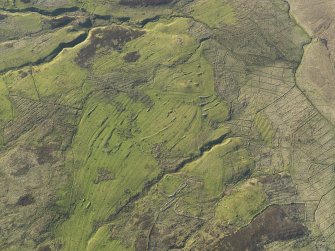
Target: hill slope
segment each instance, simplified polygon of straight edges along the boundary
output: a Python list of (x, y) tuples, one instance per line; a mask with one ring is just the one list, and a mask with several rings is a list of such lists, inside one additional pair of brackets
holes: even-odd
[(334, 75), (332, 33), (333, 13), (325, 1), (313, 6), (300, 1), (266, 0), (185, 1), (181, 0), (124, 0), (118, 1), (64, 0), (58, 1), (0, 0), (0, 164), (0, 250), (254, 250), (331, 250), (335, 248), (334, 223), (334, 154), (335, 137), (332, 81)]

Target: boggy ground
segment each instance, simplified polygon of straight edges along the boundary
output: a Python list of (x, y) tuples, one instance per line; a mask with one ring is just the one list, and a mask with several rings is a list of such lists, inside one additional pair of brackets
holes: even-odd
[[(303, 46), (310, 43), (310, 38), (290, 15), (289, 5), (283, 1), (120, 1), (0, 1), (3, 10), (0, 17), (1, 42), (0, 47), (3, 58), (3, 72), (0, 79), (0, 158), (2, 165), (0, 171), (0, 250), (316, 250), (333, 248), (332, 200), (333, 196), (333, 126), (327, 115), (320, 112), (312, 97), (303, 92), (299, 76), (305, 76), (301, 62), (304, 55)], [(324, 46), (331, 47), (329, 40), (320, 40)], [(11, 29), (21, 22), (24, 28)]]
[[(294, 217), (294, 212), (291, 211), (285, 212), (286, 206), (280, 206), (274, 205), (267, 208), (257, 216), (253, 220), (249, 225), (228, 236), (223, 238), (218, 245), (211, 250), (264, 250), (264, 244), (276, 241), (283, 241), (298, 238), (309, 233), (307, 228), (295, 219), (290, 219)], [(295, 210), (295, 205), (288, 206), (291, 207)]]

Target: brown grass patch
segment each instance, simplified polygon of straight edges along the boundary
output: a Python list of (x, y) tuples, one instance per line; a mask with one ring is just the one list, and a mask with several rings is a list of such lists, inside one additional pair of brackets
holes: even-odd
[(38, 164), (43, 165), (41, 164), (50, 163), (53, 161), (53, 153), (54, 149), (51, 147), (47, 146), (43, 146), (36, 149), (37, 158)]
[(236, 250), (262, 250), (265, 244), (277, 241), (283, 241), (297, 238), (307, 234), (309, 229), (301, 224), (295, 215), (292, 217), (289, 213), (298, 211), (302, 209), (294, 209), (294, 205), (290, 205), (289, 209), (282, 206), (275, 205), (269, 207), (252, 221), (249, 225), (222, 239), (217, 247), (215, 247), (215, 250), (228, 250), (232, 251)]
[(51, 250), (50, 246), (43, 246), (39, 248), (38, 247), (38, 251), (51, 251)]
[(7, 17), (7, 15), (0, 14), (0, 21), (6, 19)]
[(72, 21), (76, 19), (75, 18), (66, 16), (65, 16), (58, 18), (54, 18), (48, 21), (48, 24), (50, 24), (52, 30), (53, 29), (63, 27), (67, 25), (72, 22)]
[(131, 29), (118, 26), (113, 26), (106, 29), (97, 29), (92, 32), (90, 39), (90, 44), (84, 48), (80, 50), (76, 59), (76, 63), (83, 67), (90, 67), (90, 61), (96, 54), (98, 49), (101, 50), (107, 50), (111, 49), (121, 51), (124, 45), (128, 42), (141, 36), (145, 33), (144, 31), (136, 30)]
[(113, 180), (115, 178), (113, 174), (112, 175), (111, 171), (105, 168), (99, 168), (97, 172), (97, 176), (95, 180), (94, 179), (94, 184), (97, 184), (101, 182), (106, 181)]
[(136, 51), (132, 51), (134, 52), (130, 52), (128, 53), (123, 57), (124, 61), (129, 62), (135, 62), (140, 58), (140, 54)]
[(27, 174), (31, 168), (30, 164), (25, 163), (27, 164), (23, 164), (21, 168), (20, 168), (16, 171), (11, 173), (11, 175), (16, 176), (23, 176)]
[(120, 3), (121, 5), (134, 6), (154, 6), (168, 4), (172, 2), (174, 0), (121, 0)]
[(17, 202), (17, 205), (22, 206), (27, 206), (32, 204), (35, 203), (35, 199), (31, 194), (27, 194), (25, 195), (20, 197)]

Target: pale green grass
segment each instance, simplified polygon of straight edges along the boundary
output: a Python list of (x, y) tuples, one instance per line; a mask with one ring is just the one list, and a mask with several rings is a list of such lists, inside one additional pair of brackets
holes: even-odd
[[(131, 69), (142, 68), (151, 69), (155, 66), (161, 66), (159, 65), (169, 66), (185, 60), (194, 53), (195, 50), (198, 46), (194, 38), (185, 34), (185, 30), (189, 25), (190, 19), (179, 18), (167, 23), (156, 23), (145, 27), (146, 34), (145, 35), (126, 44), (122, 52), (123, 53), (114, 52), (101, 56), (94, 61), (94, 73), (98, 75), (105, 74), (113, 70), (127, 66), (127, 69)], [(138, 51), (141, 56), (137, 62), (131, 63), (124, 62), (123, 58), (127, 53), (133, 51)]]
[[(211, 228), (218, 228), (214, 233), (220, 235), (223, 227), (230, 224), (238, 228), (248, 224), (267, 204), (267, 198), (261, 185), (255, 179), (236, 183), (252, 171), (254, 163), (242, 139), (231, 135), (227, 122), (229, 106), (216, 95), (212, 65), (206, 59), (203, 52), (211, 46), (210, 41), (199, 42), (188, 33), (193, 22), (192, 18), (167, 18), (172, 10), (167, 6), (131, 8), (119, 5), (117, 0), (106, 1), (82, 0), (48, 0), (37, 3), (25, 4), (17, 0), (17, 8), (23, 9), (32, 6), (50, 11), (61, 7), (80, 6), (92, 13), (117, 17), (129, 16), (134, 23), (159, 14), (161, 20), (150, 23), (143, 28), (146, 34), (129, 42), (119, 52), (109, 48), (99, 48), (94, 58), (92, 67), (82, 68), (74, 62), (78, 51), (90, 43), (89, 39), (74, 48), (66, 49), (50, 62), (35, 66), (28, 66), (18, 71), (10, 71), (0, 79), (0, 123), (1, 127), (13, 118), (13, 110), (9, 94), (69, 108), (79, 108), (76, 129), (66, 156), (64, 170), (69, 172), (69, 183), (58, 191), (57, 203), (51, 205), (55, 211), (64, 215), (52, 235), (64, 250), (135, 250), (136, 238), (143, 234), (136, 217), (147, 213), (168, 212), (167, 206), (173, 198), (177, 200), (165, 218), (159, 224), (168, 226), (174, 219), (177, 211), (189, 219), (200, 217)], [(34, 62), (47, 55), (62, 42), (71, 41), (82, 33), (70, 28), (61, 29), (54, 33), (0, 44), (0, 70)], [(233, 7), (219, 0), (199, 0), (182, 9), (199, 21), (213, 28), (238, 24), (238, 17)], [(129, 199), (142, 191), (145, 185), (157, 178), (167, 168), (170, 172), (134, 203), (133, 207), (123, 211), (112, 222), (110, 217), (126, 204)], [(266, 142), (271, 143), (274, 136), (274, 130), (266, 117), (260, 115), (255, 118), (255, 124)], [(42, 21), (28, 13), (22, 20), (12, 21), (23, 24), (19, 32), (38, 32)], [(130, 52), (139, 52), (140, 58), (135, 62), (125, 62), (124, 57)], [(175, 173), (171, 170), (185, 159), (191, 161)], [(175, 223), (174, 229), (182, 233), (192, 229)], [(110, 238), (113, 225), (119, 228), (118, 238)], [(63, 124), (75, 124), (69, 116), (61, 117)], [(5, 26), (2, 31), (9, 36), (15, 36)], [(0, 4), (8, 3), (7, 7), (15, 7), (8, 1), (0, 0)], [(109, 176), (101, 178), (101, 170), (107, 172)], [(235, 65), (226, 57), (226, 66)], [(171, 233), (159, 233), (165, 237)], [(137, 82), (140, 77), (146, 81)]]
[(243, 227), (251, 222), (253, 218), (268, 206), (268, 199), (263, 189), (262, 184), (258, 183), (256, 179), (249, 179), (245, 181), (242, 181), (233, 187), (230, 186), (218, 203), (213, 207), (215, 211), (212, 216), (199, 231), (188, 240), (185, 246), (187, 250), (195, 245), (199, 239), (204, 239), (207, 241), (215, 241), (223, 238), (227, 232), (224, 230), (228, 225), (235, 229)]
[(72, 41), (79, 36), (83, 34), (83, 31), (75, 31), (70, 27), (66, 27), (59, 30), (54, 33), (45, 34), (40, 36), (30, 38), (26, 38), (15, 41), (10, 41), (1, 43), (0, 46), (1, 55), (0, 62), (0, 71), (10, 68), (21, 66), (26, 64), (33, 63), (41, 59), (47, 57), (51, 53), (62, 43), (67, 43)]
[[(58, 211), (65, 213), (69, 207), (75, 206), (68, 219), (56, 228), (55, 236), (63, 245), (64, 250), (123, 250), (124, 248), (119, 241), (107, 241), (106, 227), (98, 228), (97, 224), (104, 221), (126, 203), (129, 198), (142, 191), (144, 184), (158, 176), (164, 163), (169, 163), (173, 166), (183, 159), (198, 155), (202, 146), (227, 134), (230, 130), (224, 124), (228, 114), (228, 109), (226, 103), (220, 103), (213, 107), (209, 106), (220, 101), (215, 96), (213, 71), (203, 54), (207, 42), (198, 45), (195, 39), (187, 34), (190, 23), (190, 19), (180, 18), (171, 21), (145, 27), (146, 34), (126, 44), (121, 52), (109, 51), (101, 56), (98, 52), (91, 70), (80, 68), (74, 60), (79, 50), (88, 44), (90, 39), (72, 49), (66, 49), (51, 62), (37, 66), (23, 68), (22, 72), (14, 71), (6, 74), (6, 83), (12, 93), (32, 99), (79, 107), (83, 99), (87, 98), (70, 151), (67, 156), (65, 169), (72, 173), (73, 182), (59, 191)], [(243, 149), (238, 150), (242, 143), (237, 143), (233, 140), (220, 150), (215, 150), (194, 167), (190, 172), (186, 171), (181, 174), (197, 177), (205, 184), (205, 190), (196, 192), (211, 198), (221, 193), (224, 186), (236, 174), (241, 173), (250, 166), (247, 155)], [(103, 86), (99, 80), (91, 80), (95, 77), (102, 77), (117, 71), (127, 71), (131, 74), (124, 74), (125, 80), (131, 81), (137, 77), (139, 71), (148, 76), (148, 81), (133, 89), (127, 89), (126, 85), (119, 87), (117, 78), (110, 82), (110, 87), (122, 88), (122, 92), (99, 91)], [(137, 62), (127, 63), (123, 61), (124, 54), (137, 50), (141, 56)], [(200, 211), (191, 204), (197, 200), (193, 197), (185, 197), (187, 204), (186, 209), (196, 215)], [(111, 178), (97, 182), (101, 168), (110, 172)], [(172, 186), (166, 189), (166, 193), (170, 193), (179, 182), (178, 178), (165, 186)], [(204, 95), (211, 104), (205, 106), (201, 105)], [(138, 93), (142, 99), (134, 99), (134, 93)], [(234, 170), (224, 171), (224, 167), (229, 169), (228, 163)], [(203, 116), (204, 109), (207, 109), (208, 116)], [(219, 156), (225, 152), (228, 157), (223, 158)], [(230, 151), (236, 152), (229, 158)], [(93, 78), (87, 79), (89, 72)], [(70, 118), (63, 118), (65, 123)], [(213, 127), (214, 120), (217, 126)]]
[(4, 124), (12, 119), (12, 106), (10, 101), (8, 97), (8, 90), (5, 83), (2, 78), (1, 76), (0, 78), (0, 127), (3, 127)]
[(120, 5), (118, 0), (111, 0), (107, 1), (101, 0), (83, 0), (82, 4), (77, 4), (77, 6), (82, 6), (89, 12), (101, 15), (111, 15), (114, 17), (130, 17), (132, 22), (139, 22), (145, 19), (154, 17), (158, 15), (168, 15), (172, 13), (172, 9), (166, 6), (147, 7), (143, 7), (139, 6), (134, 8), (132, 7)]
[(256, 127), (260, 134), (262, 138), (267, 144), (271, 145), (272, 143), (276, 132), (272, 125), (270, 120), (269, 120), (265, 114), (260, 112), (255, 116), (255, 123)]
[(222, 225), (229, 225), (242, 226), (249, 223), (255, 215), (263, 209), (264, 209), (267, 204), (267, 197), (263, 189), (261, 184), (254, 181), (250, 181), (246, 183), (241, 185), (228, 195), (223, 197), (223, 198), (218, 204), (215, 210), (216, 212), (215, 216), (218, 223)]
[[(131, 250), (135, 250), (134, 244), (141, 231), (137, 225), (144, 224), (140, 219), (154, 211), (156, 216), (161, 212), (159, 225), (166, 223), (167, 226), (173, 222), (175, 214), (170, 213), (174, 211), (189, 217), (198, 217), (208, 219), (213, 218), (214, 201), (220, 199), (230, 182), (233, 182), (232, 175), (237, 176), (244, 172), (252, 167), (251, 161), (247, 153), (240, 150), (237, 148), (243, 148), (243, 142), (238, 138), (231, 138), (214, 147), (196, 160), (188, 164), (181, 170), (177, 173), (165, 175), (150, 191), (147, 195), (136, 202), (131, 214), (122, 215), (114, 221), (109, 224), (110, 227), (116, 226), (119, 232), (121, 242), (125, 245), (131, 247)], [(100, 231), (106, 232), (106, 227), (104, 226), (91, 238), (90, 242), (104, 243), (105, 239)], [(174, 228), (177, 232), (182, 230), (177, 224)], [(232, 159), (232, 164), (226, 161)], [(237, 159), (234, 154), (239, 156)], [(219, 220), (216, 214), (215, 218)], [(171, 234), (169, 231), (165, 234)]]
[(216, 28), (220, 27), (220, 24), (235, 25), (238, 21), (236, 16), (235, 11), (232, 6), (227, 3), (223, 3), (222, 0), (215, 0), (209, 1), (203, 0), (199, 0), (192, 5), (191, 10), (191, 15), (196, 19), (206, 24), (212, 28)]
[(11, 93), (12, 94), (18, 95), (22, 97), (24, 97), (35, 100), (38, 100), (39, 97), (34, 84), (34, 80), (31, 74), (31, 70), (30, 66), (25, 68), (20, 71), (11, 71), (4, 75), (4, 77), (3, 77), (7, 84), (8, 89)]
[(36, 1), (29, 3), (24, 3), (21, 1), (15, 1), (15, 5), (12, 0), (0, 0), (0, 7), (4, 7), (10, 9), (26, 9), (32, 7), (51, 12), (58, 9), (63, 8), (77, 7), (84, 8), (88, 13), (92, 13), (100, 15), (110, 15), (117, 18), (122, 17), (130, 17), (132, 22), (139, 22), (145, 19), (154, 17), (158, 15), (168, 15), (172, 13), (172, 9), (166, 6), (143, 7), (143, 6), (134, 7), (124, 6), (119, 4), (119, 0), (111, 0), (107, 1), (101, 0), (57, 0), (59, 1), (51, 0)]
[(44, 98), (55, 99), (57, 98), (57, 101), (64, 104), (71, 105), (71, 106), (76, 104), (82, 100), (84, 93), (81, 89), (87, 77), (87, 71), (81, 68), (73, 62), (73, 58), (77, 55), (75, 53), (80, 47), (70, 50), (66, 49), (56, 58), (51, 62), (37, 67), (33, 67), (33, 72), (36, 86), (39, 91), (40, 96)]
[(243, 148), (239, 149), (238, 148), (242, 147), (243, 143), (240, 138), (233, 138), (225, 141), (221, 144), (216, 146), (212, 149), (204, 154), (201, 158), (187, 165), (182, 171), (191, 176), (195, 176), (200, 179), (203, 179), (205, 192), (208, 196), (213, 197), (220, 195), (224, 189), (225, 185), (231, 182), (235, 178), (244, 175), (252, 166), (251, 160), (247, 153)]
[[(203, 107), (199, 105), (199, 96), (215, 96), (213, 73), (208, 62), (203, 58), (203, 51), (205, 44), (199, 47), (194, 39), (185, 32), (189, 24), (189, 19), (177, 19), (170, 22), (146, 27), (146, 34), (142, 37), (127, 43), (121, 53), (110, 52), (101, 57), (97, 56), (93, 69), (95, 75), (102, 76), (122, 68), (131, 71), (139, 68), (151, 76), (153, 66), (159, 66), (154, 77), (149, 79), (148, 83), (137, 88), (138, 92), (148, 97), (151, 101), (152, 106), (132, 98), (132, 91), (116, 94), (111, 94), (110, 98), (101, 98), (98, 94), (90, 98), (87, 103), (74, 140), (72, 152), (69, 156), (68, 166), (70, 170), (72, 165), (79, 168), (74, 170), (74, 180), (72, 192), (67, 194), (77, 205), (71, 217), (58, 228), (57, 233), (58, 238), (63, 241), (65, 250), (82, 249), (95, 247), (96, 243), (104, 242), (104, 230), (100, 230), (90, 237), (94, 223), (102, 221), (124, 204), (129, 197), (141, 191), (144, 183), (155, 178), (160, 172), (159, 163), (154, 157), (154, 150), (157, 145), (161, 145), (160, 152), (162, 161), (175, 161), (199, 154), (199, 149), (204, 143), (214, 140), (228, 132), (227, 128), (213, 129), (210, 125), (210, 119), (202, 116)], [(222, 182), (218, 185), (211, 185), (210, 179), (214, 176), (219, 177), (216, 166), (206, 179), (206, 190), (213, 195), (217, 195), (222, 187)], [(95, 184), (100, 167), (109, 170), (113, 175), (114, 179)], [(124, 63), (123, 58), (124, 53), (138, 50), (141, 56), (137, 62), (131, 63)], [(227, 115), (227, 107), (222, 105), (219, 112), (224, 120)], [(100, 82), (88, 84), (92, 88)], [(53, 74), (45, 74), (52, 80)], [(41, 80), (36, 76), (37, 82), (47, 82)], [(184, 86), (190, 83), (191, 88)], [(132, 78), (131, 74), (124, 77)], [(237, 165), (243, 164), (236, 160)], [(47, 87), (38, 87), (42, 90)], [(167, 191), (172, 192), (172, 188)], [(65, 199), (62, 204), (66, 203)]]
[(87, 247), (86, 251), (111, 251), (109, 250), (118, 251), (130, 251), (134, 249), (127, 247), (126, 247), (119, 241), (118, 240), (114, 240), (110, 241), (110, 230), (108, 226), (104, 226), (99, 229), (95, 235), (95, 237), (91, 239), (90, 240)]
[(8, 90), (13, 94), (23, 97), (36, 100), (40, 99), (49, 100), (49, 102), (54, 102), (65, 105), (79, 107), (85, 93), (83, 89), (87, 75), (87, 70), (81, 68), (73, 62), (77, 52), (82, 46), (78, 46), (70, 49), (65, 49), (55, 58), (50, 62), (37, 66), (29, 66), (22, 68), (18, 71), (10, 71), (3, 76), (3, 77), (7, 84)]
[[(66, 244), (64, 250), (72, 250), (76, 248), (84, 249), (94, 222), (103, 221), (119, 207), (125, 203), (130, 196), (140, 192), (145, 182), (150, 180), (157, 176), (159, 172), (158, 164), (148, 151), (144, 150), (131, 139), (124, 138), (123, 132), (127, 129), (120, 125), (120, 122), (126, 122), (133, 110), (141, 109), (141, 105), (132, 104), (125, 96), (122, 101), (118, 99), (126, 108), (129, 112), (125, 111), (121, 113), (118, 112), (115, 106), (102, 103), (101, 100), (91, 100), (91, 105), (83, 117), (79, 125), (79, 129), (74, 142), (73, 151), (75, 159), (75, 165), (81, 167), (75, 173), (74, 199), (78, 202), (85, 198), (85, 202), (78, 204), (71, 218), (62, 225), (59, 229), (58, 234)], [(115, 178), (113, 180), (96, 184), (94, 182), (98, 174), (97, 173), (98, 168), (105, 168), (109, 170)], [(91, 108), (97, 106), (94, 111), (90, 113)], [(90, 203), (90, 207), (86, 208), (88, 203)]]
[(43, 29), (43, 19), (41, 15), (34, 13), (29, 13), (25, 14), (23, 13), (13, 14), (8, 12), (4, 12), (0, 11), (0, 15), (4, 15), (7, 17), (1, 22), (0, 29), (0, 41), (4, 41), (10, 39), (17, 38), (21, 38), (25, 36), (39, 32)]
[(43, 10), (52, 11), (56, 9), (63, 8), (73, 7), (77, 5), (79, 5), (79, 1), (75, 0), (50, 0), (36, 1), (32, 1), (29, 3), (24, 3), (23, 1), (7, 0), (0, 0), (0, 6), (2, 6), (9, 9), (26, 9), (31, 7), (36, 8)]

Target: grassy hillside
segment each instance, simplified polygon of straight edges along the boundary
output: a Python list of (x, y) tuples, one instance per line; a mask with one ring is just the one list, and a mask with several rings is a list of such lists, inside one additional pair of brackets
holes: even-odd
[(332, 171), (326, 177), (317, 165), (332, 167), (333, 126), (296, 83), (296, 72), (304, 55), (303, 46), (310, 41), (308, 36), (290, 15), (288, 3), (280, 0), (270, 1), (186, 1), (154, 0), (86, 1), (64, 0), (58, 1), (0, 0), (0, 162), (4, 166), (0, 171), (0, 250), (9, 250), (247, 250), (313, 250), (325, 246), (332, 247), (332, 241), (323, 222), (329, 211), (318, 207), (317, 201), (331, 200)]

